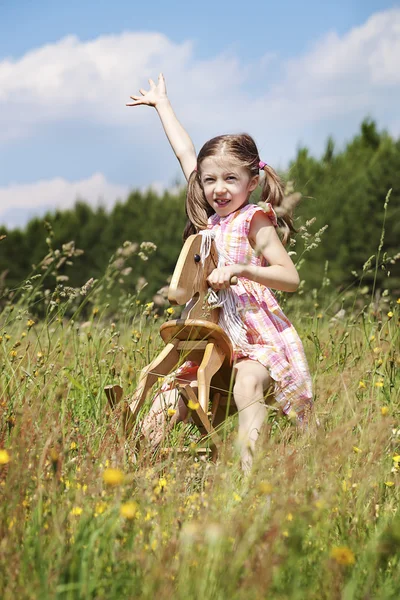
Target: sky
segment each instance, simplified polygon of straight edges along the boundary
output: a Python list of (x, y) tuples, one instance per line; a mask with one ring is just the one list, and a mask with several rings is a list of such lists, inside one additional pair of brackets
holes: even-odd
[(182, 180), (178, 165), (153, 107), (125, 107), (132, 95), (163, 71), (173, 108), (199, 150), (205, 141), (218, 134), (246, 131), (256, 139), (262, 160), (277, 168), (285, 168), (303, 144), (317, 157), (323, 152), (328, 136), (332, 135), (339, 149), (358, 132), (362, 120), (369, 116), (396, 138), (400, 136), (400, 1), (383, 0), (290, 0), (249, 2), (208, 0), (192, 3), (172, 0), (144, 2), (132, 0), (0, 0), (0, 226), (23, 227), (31, 217), (49, 210), (72, 207), (77, 198), (111, 208), (117, 199), (124, 200), (132, 189), (153, 187), (160, 192)]

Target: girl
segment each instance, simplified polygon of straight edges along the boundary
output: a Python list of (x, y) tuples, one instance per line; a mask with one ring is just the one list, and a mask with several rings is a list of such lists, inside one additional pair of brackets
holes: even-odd
[[(295, 411), (299, 422), (304, 423), (312, 402), (311, 380), (302, 344), (295, 330), (280, 308), (270, 289), (294, 292), (300, 283), (298, 273), (276, 230), (279, 223), (285, 243), (294, 229), (291, 216), (282, 210), (283, 191), (279, 178), (273, 169), (261, 161), (255, 142), (249, 135), (223, 135), (212, 139), (203, 146), (197, 157), (192, 141), (175, 116), (167, 96), (164, 78), (160, 73), (157, 85), (150, 79), (150, 90), (139, 89), (141, 96), (131, 96), (133, 102), (127, 106), (149, 105), (156, 108), (169, 141), (180, 163), (188, 183), (186, 206), (188, 221), (184, 236), (208, 229), (214, 240), (223, 265), (217, 268), (209, 275), (208, 282), (214, 290), (229, 290), (233, 295), (240, 328), (228, 327), (232, 315), (225, 314), (226, 331), (230, 335), (234, 350), (234, 383), (233, 394), (239, 415), (239, 436), (243, 469), (247, 472), (251, 465), (254, 447), (267, 412), (264, 400), (265, 393), (272, 389), (275, 397), (285, 413)], [(186, 407), (171, 384), (166, 383), (155, 400), (144, 425), (144, 431), (156, 442), (162, 437), (162, 425), (165, 421), (166, 409), (176, 406), (175, 422), (186, 417)], [(261, 199), (265, 204), (265, 208), (249, 203), (251, 194), (258, 185), (260, 170), (264, 172)], [(195, 382), (196, 368), (192, 365), (185, 365), (174, 375)], [(230, 283), (232, 276), (238, 277), (238, 283), (231, 288)]]

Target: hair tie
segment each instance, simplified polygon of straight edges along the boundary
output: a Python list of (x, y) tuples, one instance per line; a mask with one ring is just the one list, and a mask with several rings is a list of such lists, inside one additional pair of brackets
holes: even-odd
[(260, 160), (259, 165), (259, 169), (262, 170), (263, 170), (266, 165), (267, 167), (267, 163), (264, 162)]

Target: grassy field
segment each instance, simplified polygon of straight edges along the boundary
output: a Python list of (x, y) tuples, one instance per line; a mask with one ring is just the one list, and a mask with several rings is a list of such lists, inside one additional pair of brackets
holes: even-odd
[[(187, 455), (155, 455), (145, 446), (136, 457), (133, 442), (121, 436), (120, 409), (111, 414), (103, 390), (105, 384), (120, 383), (127, 395), (133, 391), (138, 372), (159, 350), (158, 323), (172, 316), (170, 311), (158, 316), (151, 305), (121, 294), (118, 310), (107, 305), (106, 290), (118, 284), (117, 271), (110, 268), (103, 281), (74, 291), (58, 283), (53, 292), (43, 291), (36, 273), (5, 305), (0, 316), (0, 500), (0, 586), (2, 599), (126, 599), (136, 598), (221, 599), (396, 599), (400, 597), (400, 518), (398, 510), (400, 491), (400, 374), (399, 330), (400, 300), (384, 294), (379, 298), (365, 287), (339, 297), (328, 286), (306, 300), (303, 296), (284, 307), (304, 341), (314, 379), (316, 411), (306, 432), (299, 432), (293, 422), (272, 405), (249, 478), (242, 475), (235, 443), (236, 420), (229, 423), (223, 452), (216, 464), (195, 454), (195, 433), (186, 425), (173, 434), (172, 444), (189, 443)], [(50, 269), (56, 257), (42, 264), (43, 270)]]

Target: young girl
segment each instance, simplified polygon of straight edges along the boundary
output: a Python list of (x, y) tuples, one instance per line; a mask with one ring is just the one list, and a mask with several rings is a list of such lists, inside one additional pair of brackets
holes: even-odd
[[(239, 438), (241, 446), (242, 465), (246, 471), (250, 468), (255, 444), (267, 412), (264, 400), (265, 393), (272, 389), (275, 397), (285, 413), (295, 411), (299, 422), (304, 423), (312, 403), (311, 380), (302, 344), (294, 328), (280, 308), (270, 288), (291, 292), (295, 291), (300, 283), (298, 273), (276, 230), (279, 224), (285, 243), (293, 229), (292, 217), (282, 211), (283, 190), (279, 178), (273, 169), (261, 160), (254, 140), (248, 135), (223, 135), (212, 139), (203, 146), (197, 157), (192, 141), (175, 116), (167, 96), (164, 78), (160, 74), (157, 85), (150, 79), (150, 90), (140, 90), (141, 96), (131, 96), (133, 102), (127, 106), (149, 105), (156, 108), (167, 136), (188, 182), (186, 210), (189, 219), (184, 236), (209, 229), (225, 265), (214, 269), (207, 281), (214, 290), (231, 290), (241, 325), (234, 336), (228, 324), (231, 315), (226, 314), (227, 331), (230, 335), (234, 350), (234, 381), (233, 394), (239, 415)], [(143, 429), (155, 442), (160, 439), (167, 408), (176, 406), (175, 422), (186, 417), (186, 407), (171, 384), (166, 383), (155, 399)], [(265, 208), (249, 203), (251, 194), (259, 184), (259, 172), (264, 171), (261, 200), (265, 202)], [(195, 382), (196, 368), (192, 365), (184, 365), (174, 376)], [(230, 281), (233, 276), (237, 276), (238, 284), (231, 286)], [(279, 219), (274, 209), (280, 211)]]

